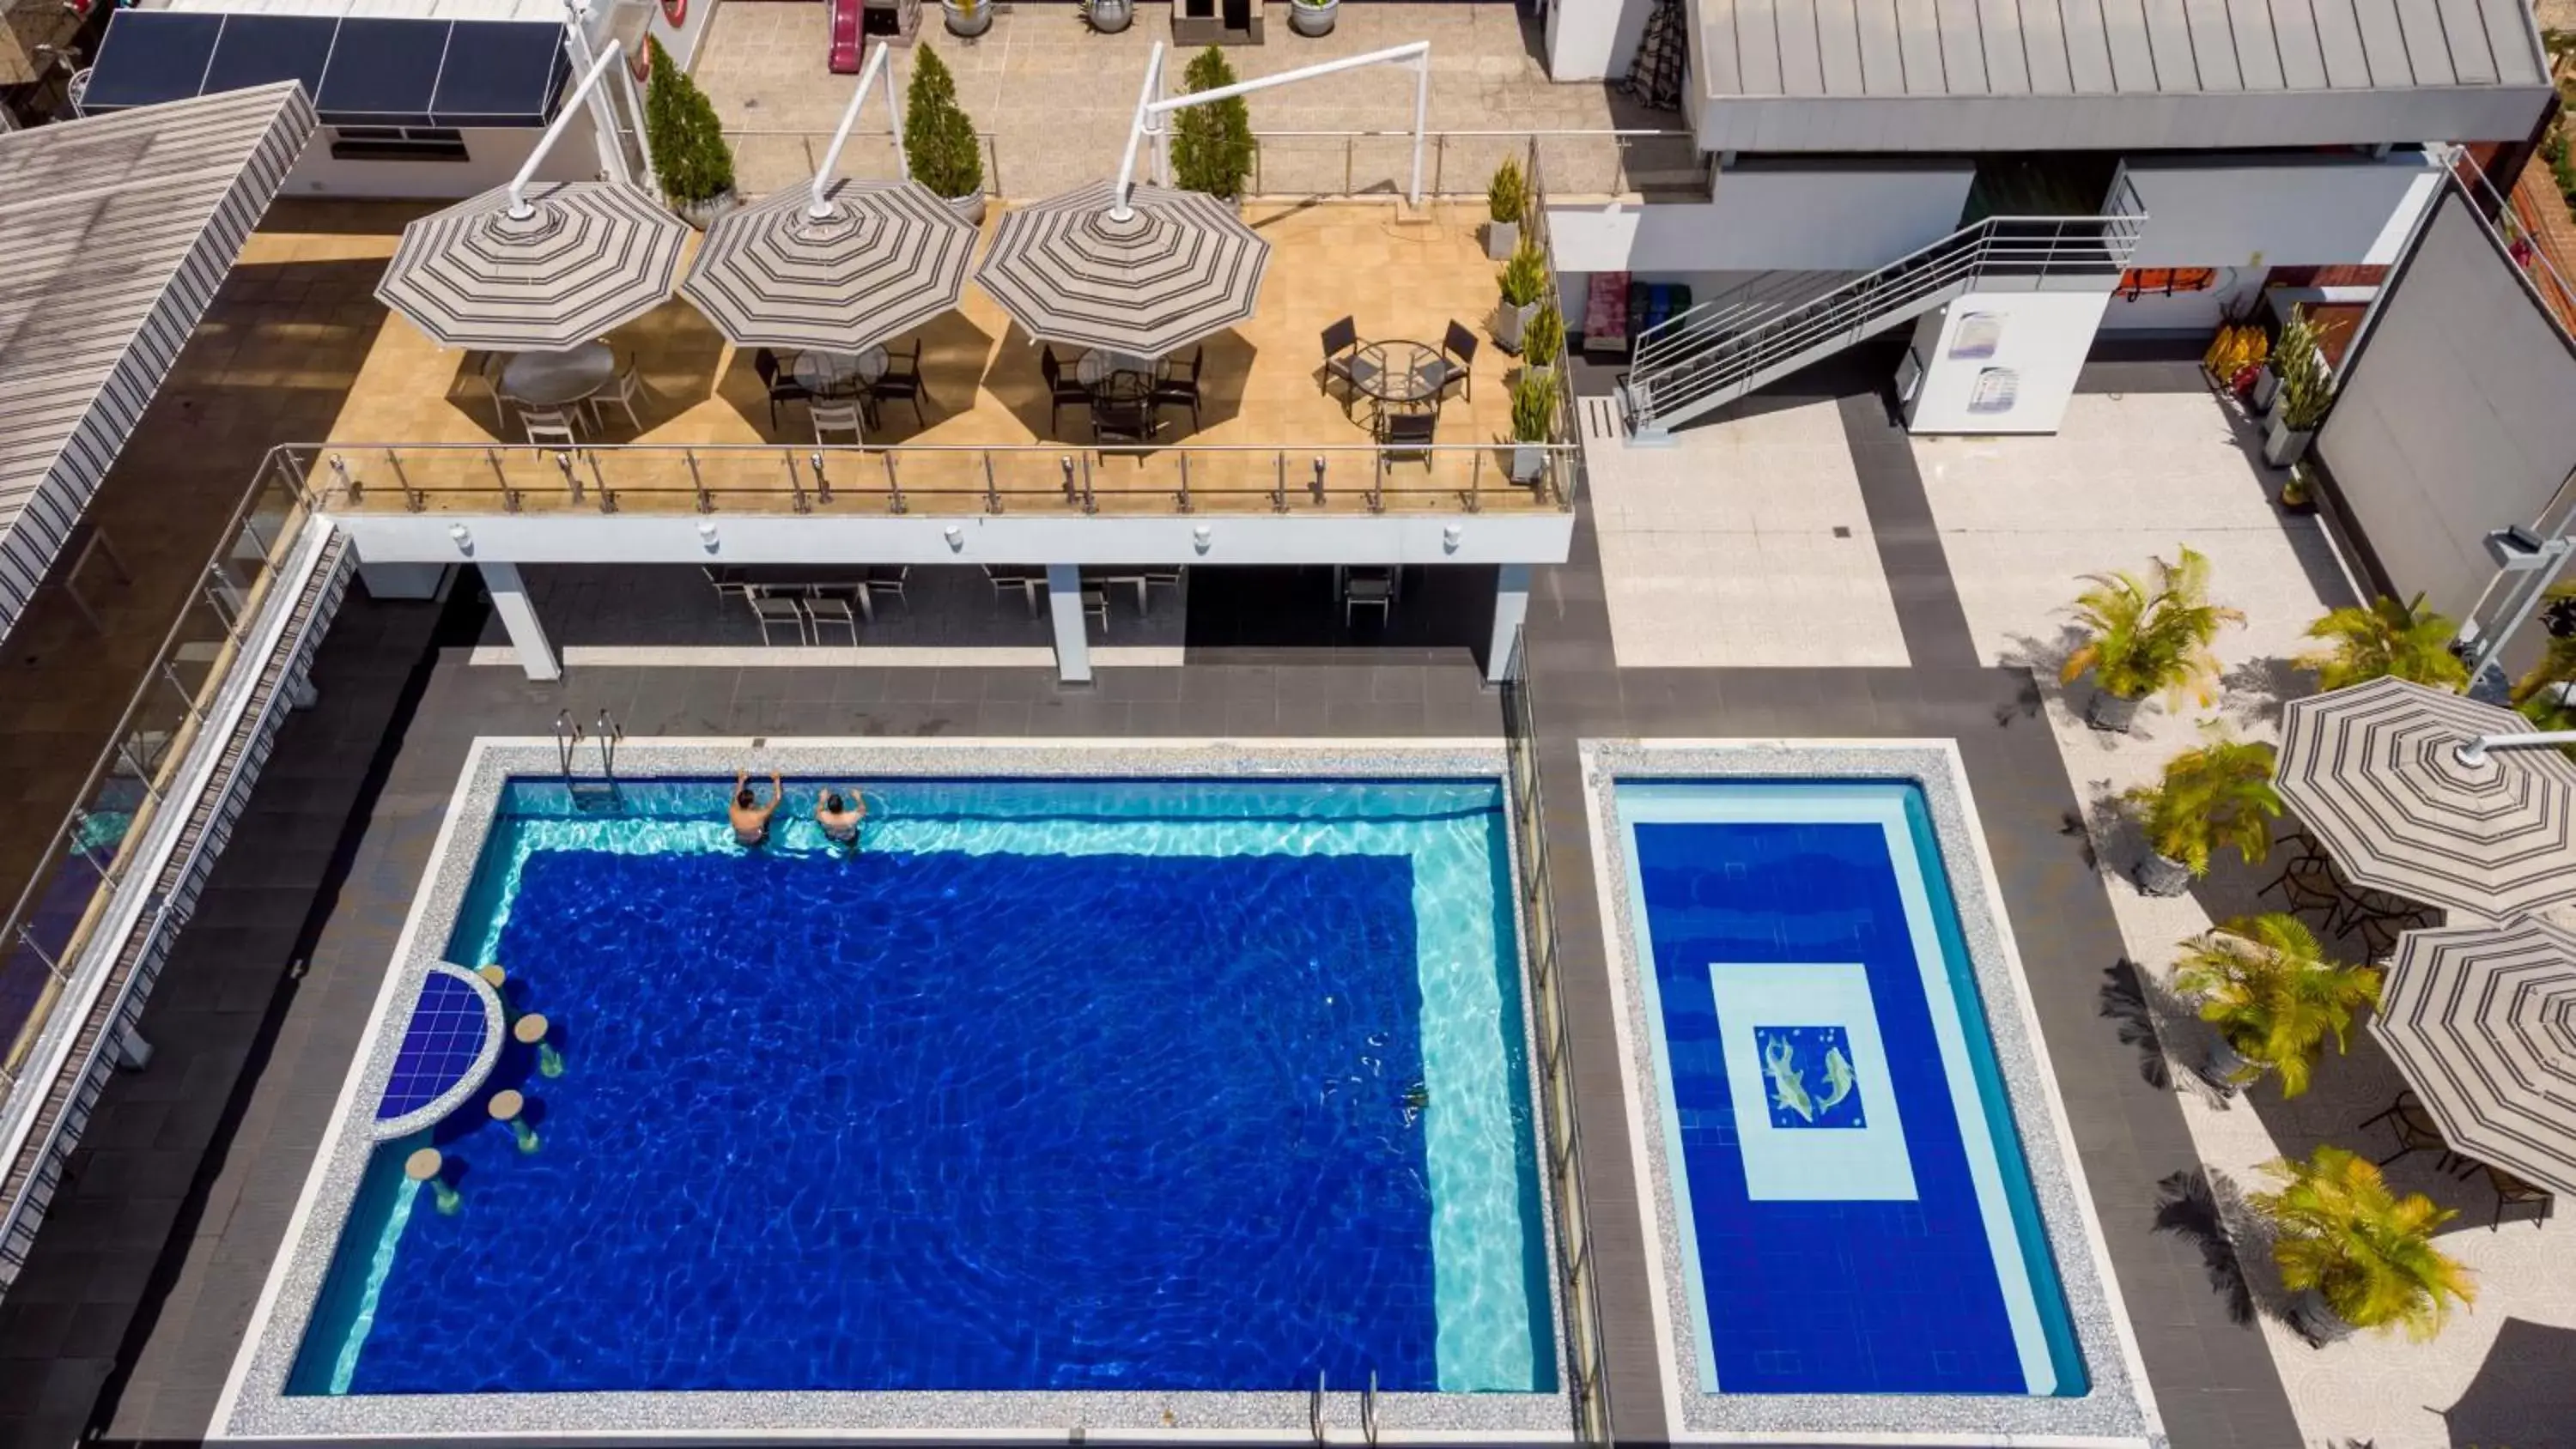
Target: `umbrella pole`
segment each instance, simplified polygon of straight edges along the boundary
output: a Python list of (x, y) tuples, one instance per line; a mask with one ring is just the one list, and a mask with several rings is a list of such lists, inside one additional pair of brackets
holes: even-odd
[(2548, 732), (2508, 733), (2478, 736), (2458, 746), (2456, 752), (2459, 763), (2474, 767), (2486, 763), (2488, 750), (2502, 748), (2521, 748), (2576, 743), (2576, 731), (2552, 731)]
[(900, 170), (908, 177), (908, 160), (905, 155), (888, 60), (891, 48), (881, 42), (868, 58), (857, 85), (811, 183), (811, 195), (807, 215), (820, 220), (831, 213), (826, 190), (838, 166), (839, 159), (872, 86), (881, 84), (885, 94), (890, 130)]
[[(569, 119), (579, 112), (608, 68), (620, 60), (623, 49), (618, 41), (611, 40), (593, 63), (576, 90), (559, 111), (508, 188), (508, 214), (515, 219), (523, 219), (533, 212), (523, 196), (534, 174), (563, 132)], [(621, 152), (617, 180), (626, 183)]]
[(1160, 133), (1160, 117), (1188, 107), (1249, 94), (1285, 84), (1377, 64), (1403, 64), (1415, 69), (1417, 79), (1414, 118), (1410, 201), (1418, 206), (1422, 199), (1422, 162), (1426, 135), (1430, 42), (1417, 41), (1384, 50), (1328, 61), (1215, 89), (1157, 100), (1157, 84), (1161, 75), (1163, 48), (1159, 40), (1154, 47), (1122, 163), (1112, 217), (1123, 221), (1133, 214), (1127, 200), (1132, 186), (1136, 153), (1142, 136)]
[(1152, 47), (1124, 151), (1110, 215), (1116, 220), (1125, 221), (1133, 217), (1130, 201), (1138, 149), (1152, 119), (1163, 64), (1164, 44), (1158, 39)]

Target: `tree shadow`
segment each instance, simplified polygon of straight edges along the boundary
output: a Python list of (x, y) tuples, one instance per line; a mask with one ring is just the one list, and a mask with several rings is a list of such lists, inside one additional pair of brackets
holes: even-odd
[(2149, 986), (2136, 963), (2125, 956), (2103, 971), (2103, 982), (2098, 993), (2100, 1015), (2114, 1022), (2118, 1041), (2138, 1052), (2141, 1079), (2154, 1088), (2171, 1089), (2176, 1077), (2164, 1047), (2159, 1021), (2160, 1013)]
[[(2198, 1250), (2207, 1281), (2223, 1300), (2230, 1322), (2251, 1327), (2269, 1308), (2259, 1300), (2256, 1277), (2248, 1270), (2245, 1233), (2258, 1219), (2244, 1206), (2241, 1193), (2226, 1174), (2205, 1168), (2179, 1170), (2158, 1181), (2154, 1220), (2155, 1231), (2174, 1235)], [(2263, 1246), (2268, 1257), (2268, 1233)]]
[(2267, 657), (2245, 660), (2223, 673), (2219, 678), (2221, 719), (2240, 729), (2276, 723), (2284, 703), (2313, 693), (2314, 676), (2289, 658)]

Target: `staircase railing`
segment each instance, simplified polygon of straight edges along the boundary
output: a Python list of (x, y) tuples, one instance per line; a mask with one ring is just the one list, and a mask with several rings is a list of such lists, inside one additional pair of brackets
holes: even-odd
[(2078, 217), (1989, 217), (1883, 266), (1792, 304), (1761, 290), (1735, 289), (1642, 332), (1623, 391), (1632, 431), (1646, 435), (1733, 399), (1815, 357), (1924, 312), (1980, 281), (2002, 280), (2038, 288), (2079, 279), (2109, 287), (2126, 268), (2145, 220), (2142, 211)]

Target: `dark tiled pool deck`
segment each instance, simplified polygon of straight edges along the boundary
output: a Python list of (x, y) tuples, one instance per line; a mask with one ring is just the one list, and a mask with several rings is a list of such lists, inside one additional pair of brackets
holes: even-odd
[[(612, 710), (630, 733), (1108, 736), (1495, 736), (1500, 715), (1465, 649), (1303, 650), (1247, 635), (1175, 669), (1104, 671), (1093, 690), (1060, 691), (1047, 670), (588, 669), (547, 685), (431, 647), (435, 608), (351, 599), (316, 666), (322, 705), (292, 721), (144, 1022), (159, 1060), (113, 1083), (25, 1275), (0, 1308), (0, 1444), (60, 1449), (90, 1430), (108, 1442), (188, 1442), (203, 1434), (311, 1162), (473, 735), (546, 733), (558, 710)], [(1875, 403), (1855, 396), (1842, 410), (1917, 668), (1642, 671), (1615, 667), (1593, 535), (1583, 523), (1567, 566), (1540, 571), (1526, 648), (1546, 795), (1618, 1440), (1653, 1445), (1665, 1436), (1645, 1257), (1575, 748), (1582, 736), (1944, 737), (1958, 740), (2116, 1274), (2172, 1443), (2190, 1449), (2294, 1445), (2299, 1433), (2258, 1330), (2232, 1322), (2194, 1247), (2156, 1230), (2157, 1180), (2198, 1166), (2175, 1098), (2147, 1082), (2102, 1004), (2123, 952), (2106, 896), (2067, 820), (2077, 804), (2026, 675), (1978, 668), (1911, 460)], [(2134, 388), (2159, 378), (2130, 368), (2087, 385)]]

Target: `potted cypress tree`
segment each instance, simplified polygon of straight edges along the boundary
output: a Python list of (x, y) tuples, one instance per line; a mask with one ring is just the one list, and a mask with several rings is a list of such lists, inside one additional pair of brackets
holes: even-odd
[(1291, 0), (1289, 20), (1292, 31), (1302, 36), (1313, 38), (1329, 35), (1334, 28), (1337, 15), (1339, 0)]
[(1485, 240), (1488, 259), (1498, 263), (1509, 259), (1518, 249), (1522, 221), (1527, 205), (1527, 183), (1517, 158), (1507, 156), (1491, 178), (1488, 191), (1489, 219)]
[(2322, 352), (2323, 335), (2310, 318), (2307, 307), (2294, 308), (2272, 353), (2272, 367), (2280, 379), (2280, 387), (2264, 449), (2265, 461), (2277, 467), (2288, 467), (2302, 458), (2331, 398), (2331, 375)]
[(1498, 275), (1500, 302), (1493, 324), (1494, 339), (1503, 350), (1516, 356), (1523, 351), (1524, 332), (1546, 288), (1545, 262), (1536, 247), (1523, 240)]
[(737, 204), (733, 161), (714, 108), (689, 75), (671, 61), (656, 39), (646, 38), (649, 75), (645, 109), (646, 138), (652, 152), (658, 181), (673, 211), (700, 231)]
[[(1182, 109), (1172, 115), (1171, 158), (1176, 186), (1230, 200), (1240, 200), (1253, 164), (1255, 144), (1247, 104), (1240, 96)], [(1235, 84), (1238, 79), (1222, 49), (1212, 44), (1191, 59), (1184, 73), (1184, 91), (1195, 94)]]
[(924, 44), (919, 51), (907, 93), (904, 132), (905, 151), (911, 178), (942, 198), (972, 223), (981, 224), (986, 213), (980, 144), (970, 119), (957, 104), (953, 76), (933, 49)]
[(2465, 690), (2468, 680), (2466, 664), (2450, 648), (2458, 627), (2447, 617), (2424, 608), (2424, 595), (2420, 592), (2404, 604), (2388, 596), (2378, 596), (2367, 607), (2337, 608), (2309, 625), (2305, 636), (2326, 642), (2327, 647), (2295, 659), (2298, 667), (2316, 672), (2320, 691), (2332, 691), (2389, 675), (2438, 689)]
[(1564, 345), (1565, 335), (1561, 318), (1554, 304), (1541, 301), (1523, 330), (1522, 351), (1525, 372), (1543, 377), (1552, 375)]
[(2389, 1189), (2376, 1165), (2345, 1149), (2320, 1144), (2305, 1161), (2275, 1160), (2262, 1166), (2278, 1189), (2248, 1194), (2247, 1203), (2273, 1230), (2273, 1254), (2285, 1285), (2302, 1296), (2292, 1316), (2312, 1342), (2325, 1342), (2357, 1329), (2398, 1330), (2419, 1343), (2438, 1335), (2452, 1302), (2468, 1305), (2476, 1294), (2470, 1272), (2433, 1245), (2434, 1232), (2457, 1214), (2419, 1193), (2399, 1196)]
[(2195, 880), (2208, 874), (2215, 850), (2234, 849), (2248, 864), (2259, 864), (2268, 854), (2271, 825), (2284, 808), (2271, 782), (2276, 757), (2272, 745), (2221, 737), (2169, 760), (2159, 783), (2130, 790), (2125, 798), (2138, 809), (2151, 855), (2137, 866), (2133, 877), (2144, 895), (2163, 897), (2179, 895)]
[(2277, 1072), (2285, 1099), (2305, 1093), (2328, 1036), (2344, 1052), (2354, 1014), (2377, 1003), (2381, 974), (2374, 968), (2329, 960), (2309, 927), (2292, 914), (2270, 913), (2236, 920), (2184, 943), (2175, 976), (2176, 991), (2196, 1002), (2200, 1017), (2216, 1029), (2208, 1077), (2229, 1093), (2269, 1072)]
[(2186, 546), (2172, 565), (2152, 558), (2150, 579), (2125, 571), (2087, 576), (2093, 586), (2078, 597), (2071, 609), (2088, 638), (2069, 655), (2061, 671), (2061, 682), (2070, 684), (2090, 669), (2098, 687), (2084, 718), (2095, 729), (2126, 732), (2148, 694), (2164, 693), (2171, 708), (2189, 691), (2206, 703), (2219, 666), (2210, 646), (2221, 626), (2244, 623), (2241, 612), (2207, 601), (2209, 566), (2205, 557)]
[(1511, 391), (1511, 421), (1513, 446), (1509, 451), (1507, 474), (1515, 484), (1534, 485), (1543, 475), (1548, 461), (1545, 445), (1552, 436), (1557, 410), (1556, 380), (1549, 372), (1525, 369), (1515, 378)]

